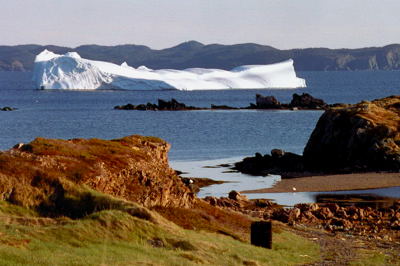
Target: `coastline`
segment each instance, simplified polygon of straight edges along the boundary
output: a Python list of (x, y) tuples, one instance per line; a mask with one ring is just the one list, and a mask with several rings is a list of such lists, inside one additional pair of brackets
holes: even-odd
[(283, 193), (294, 192), (294, 187), (296, 192), (325, 192), (334, 191), (357, 190), (361, 190), (392, 187), (396, 186), (400, 186), (400, 173), (379, 173), (371, 172), (369, 173), (363, 173), (343, 174), (335, 175), (313, 176), (296, 178), (286, 179), (279, 181), (269, 188), (258, 189), (241, 191), (241, 193)]

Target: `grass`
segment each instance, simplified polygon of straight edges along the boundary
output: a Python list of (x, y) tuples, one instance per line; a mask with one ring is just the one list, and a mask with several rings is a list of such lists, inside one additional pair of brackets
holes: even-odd
[[(200, 264), (223, 265), (292, 265), (312, 262), (319, 258), (319, 248), (313, 243), (286, 231), (281, 231), (274, 234), (274, 245), (272, 250), (252, 246), (246, 242), (236, 240), (230, 236), (204, 231), (197, 231), (184, 229), (150, 211), (151, 215), (157, 219), (153, 222), (133, 216), (124, 210), (105, 210), (93, 213), (83, 218), (74, 220), (64, 217), (52, 219), (40, 217), (31, 211), (2, 201), (0, 207), (0, 216), (8, 219), (0, 219), (0, 265), (133, 265), (137, 264), (162, 265), (191, 265)], [(43, 218), (46, 222), (37, 222)]]
[(370, 251), (366, 252), (359, 252), (360, 258), (356, 259), (358, 260), (349, 264), (352, 266), (378, 266), (395, 265), (399, 265), (397, 261), (397, 263), (393, 263), (387, 260), (390, 258), (384, 254), (380, 252), (375, 251), (373, 252)]
[(151, 209), (162, 215), (166, 219), (175, 223), (183, 228), (193, 230), (204, 230), (212, 232), (215, 232), (229, 236), (242, 241), (249, 241), (250, 232), (249, 229), (252, 221), (247, 216), (218, 208), (216, 208), (202, 201), (198, 201), (193, 209), (184, 208), (162, 207), (158, 206)]

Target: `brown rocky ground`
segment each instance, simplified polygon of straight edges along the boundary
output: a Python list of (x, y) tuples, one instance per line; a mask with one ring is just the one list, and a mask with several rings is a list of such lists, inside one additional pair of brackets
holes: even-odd
[(292, 208), (285, 208), (267, 200), (247, 200), (246, 196), (242, 196), (239, 192), (232, 191), (227, 198), (206, 197), (204, 200), (215, 206), (240, 212), (260, 219), (271, 220), (275, 220), (292, 225), (298, 224), (313, 225), (324, 229), (331, 232), (344, 232), (354, 235), (373, 236), (378, 239), (382, 239), (400, 241), (400, 201), (395, 201), (391, 206), (374, 208), (370, 207), (358, 207), (353, 205), (347, 206), (340, 206), (334, 203), (327, 203), (297, 204)]
[(296, 226), (291, 226), (289, 230), (310, 240), (315, 242), (320, 246), (321, 252), (321, 261), (306, 265), (349, 265), (356, 261), (361, 261), (356, 265), (376, 265), (368, 259), (363, 264), (363, 257), (369, 254), (375, 254), (384, 256), (387, 260), (387, 265), (400, 265), (400, 242), (386, 241), (378, 240), (360, 236), (354, 236), (343, 233), (331, 233), (324, 230), (308, 226), (300, 225), (294, 225)]
[(291, 208), (284, 208), (270, 201), (261, 199), (249, 200), (238, 192), (232, 191), (227, 198), (206, 197), (205, 201), (220, 208), (245, 214), (258, 219), (267, 220), (272, 220), (276, 226), (284, 226), (296, 233), (318, 243), (321, 248), (322, 260), (314, 265), (346, 265), (355, 260), (362, 260), (362, 254), (376, 254), (384, 256), (395, 265), (400, 264), (400, 201), (396, 201), (390, 207), (380, 208), (345, 206), (340, 206), (336, 204), (298, 204)]

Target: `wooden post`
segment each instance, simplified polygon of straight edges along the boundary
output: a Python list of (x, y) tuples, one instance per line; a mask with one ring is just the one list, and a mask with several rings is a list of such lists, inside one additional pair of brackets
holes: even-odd
[(269, 221), (256, 221), (258, 222), (253, 222), (251, 225), (251, 244), (254, 245), (270, 249), (272, 248), (272, 223)]

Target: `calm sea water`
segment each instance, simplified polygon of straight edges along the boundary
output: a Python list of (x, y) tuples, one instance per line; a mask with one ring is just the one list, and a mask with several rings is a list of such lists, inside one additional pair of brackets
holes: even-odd
[[(89, 92), (79, 91), (44, 91), (34, 90), (31, 81), (31, 73), (11, 72), (0, 72), (0, 107), (9, 106), (19, 108), (13, 112), (0, 112), (0, 150), (7, 149), (20, 142), (28, 142), (39, 136), (43, 137), (68, 139), (77, 137), (88, 138), (92, 137), (110, 139), (135, 134), (158, 136), (171, 143), (172, 147), (169, 157), (172, 162), (184, 168), (192, 169), (190, 174), (196, 176), (203, 172), (198, 168), (191, 168), (190, 164), (182, 165), (182, 162), (226, 159), (234, 157), (239, 159), (257, 152), (266, 153), (273, 148), (279, 148), (297, 153), (301, 153), (321, 113), (320, 111), (257, 111), (253, 110), (227, 111), (149, 112), (112, 110), (114, 106), (128, 103), (137, 104), (149, 102), (156, 102), (159, 98), (167, 100), (174, 98), (189, 105), (201, 107), (208, 107), (212, 104), (236, 106), (248, 106), (250, 102), (255, 102), (255, 94), (274, 95), (282, 102), (289, 102), (293, 93), (307, 92), (330, 103), (342, 102), (351, 103), (383, 97), (400, 93), (400, 72), (394, 71), (376, 72), (302, 72), (297, 74), (307, 80), (307, 88), (292, 90), (236, 90), (202, 91), (96, 91)], [(212, 194), (225, 194), (225, 191)]]

